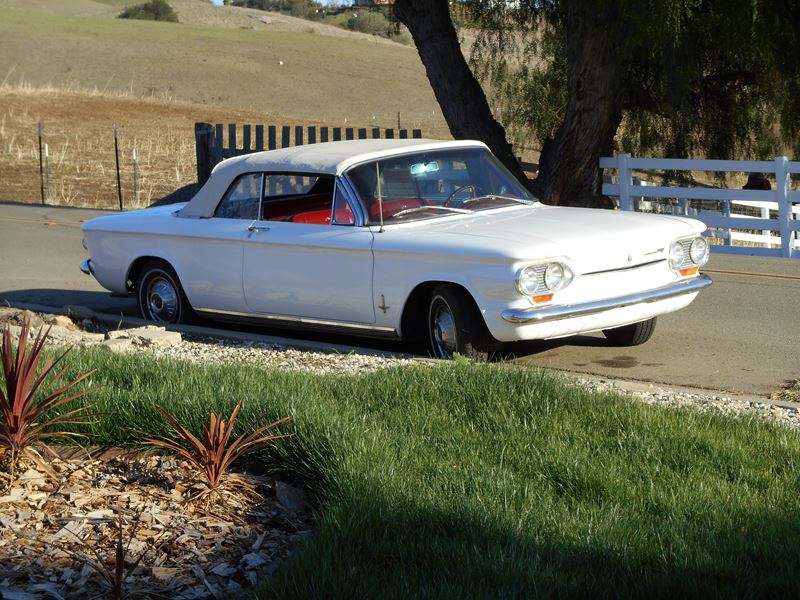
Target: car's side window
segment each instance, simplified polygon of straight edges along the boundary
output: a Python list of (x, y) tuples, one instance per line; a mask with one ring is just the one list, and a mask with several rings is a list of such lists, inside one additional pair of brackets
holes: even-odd
[(323, 175), (271, 174), (267, 173), (265, 177), (261, 219), (267, 221), (280, 221), (311, 224), (330, 225), (332, 212), (335, 177)]
[(214, 217), (235, 219), (254, 220), (258, 218), (261, 195), (263, 174), (259, 173), (244, 174), (236, 179), (225, 195), (214, 213)]
[(334, 196), (333, 223), (337, 225), (353, 225), (355, 222), (355, 216), (340, 186), (337, 184)]

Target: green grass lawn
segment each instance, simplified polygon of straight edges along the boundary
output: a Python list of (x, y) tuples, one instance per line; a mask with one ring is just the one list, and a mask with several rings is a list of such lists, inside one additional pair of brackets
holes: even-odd
[(197, 429), (212, 409), (227, 412), (242, 399), (244, 420), (267, 410), (273, 417), (294, 416), (286, 430), (297, 434), (278, 443), (270, 459), (276, 467), (293, 469), (312, 481), (318, 504), (314, 538), (262, 588), (259, 597), (343, 597), (354, 598), (567, 596), (604, 597), (798, 596), (800, 563), (800, 436), (777, 426), (704, 414), (651, 407), (610, 395), (591, 394), (551, 374), (489, 365), (448, 365), (390, 370), (357, 377), (284, 373), (243, 366), (202, 367), (184, 363), (82, 350), (72, 355), (73, 373), (96, 366), (94, 402), (104, 414), (92, 429), (98, 444), (133, 444), (145, 434), (166, 434), (154, 408), (160, 404)]

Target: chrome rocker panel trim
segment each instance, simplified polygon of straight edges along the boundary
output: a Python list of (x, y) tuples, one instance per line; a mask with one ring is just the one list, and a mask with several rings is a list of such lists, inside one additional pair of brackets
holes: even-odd
[(364, 324), (299, 317), (295, 316), (231, 311), (207, 308), (193, 308), (195, 312), (209, 316), (226, 317), (234, 319), (259, 320), (283, 323), (295, 326), (321, 329), (346, 331), (353, 335), (383, 336), (393, 338), (397, 338), (397, 331), (393, 328)]
[(540, 323), (593, 314), (637, 304), (650, 303), (682, 295), (696, 293), (712, 284), (712, 280), (706, 275), (700, 275), (696, 278), (681, 281), (647, 291), (596, 301), (572, 305), (551, 306), (540, 308), (513, 309), (502, 311), (501, 316), (505, 321), (516, 324), (531, 323)]

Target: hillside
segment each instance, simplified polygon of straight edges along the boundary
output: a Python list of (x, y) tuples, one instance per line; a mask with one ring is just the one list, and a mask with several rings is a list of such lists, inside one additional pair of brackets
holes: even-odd
[[(43, 124), (50, 155), (50, 203), (111, 208), (117, 204), (112, 129), (116, 123), (120, 133), (123, 189), (127, 206), (143, 206), (195, 180), (193, 125), (195, 121), (381, 127), (397, 127), (398, 111), (403, 128), (420, 128), (429, 137), (450, 137), (415, 49), (378, 38), (283, 15), (233, 7), (217, 7), (200, 0), (170, 0), (182, 23), (164, 23), (117, 19), (120, 9), (136, 0), (3, 0), (0, 4), (0, 182), (0, 200), (39, 202), (37, 123)], [(134, 199), (132, 153), (135, 146), (139, 160), (139, 199)]]
[(122, 92), (135, 96), (162, 97), (241, 110), (279, 114), (288, 118), (320, 120), (335, 125), (349, 124), (387, 126), (396, 125), (398, 111), (404, 127), (419, 127), (427, 133), (447, 132), (415, 49), (372, 37), (271, 13), (260, 13), (271, 19), (268, 25), (248, 16), (259, 11), (212, 6), (197, 0), (173, 0), (173, 5), (184, 23), (175, 24), (116, 19), (116, 14), (129, 0), (5, 0), (0, 6), (0, 77), (13, 84), (21, 82), (37, 86)]

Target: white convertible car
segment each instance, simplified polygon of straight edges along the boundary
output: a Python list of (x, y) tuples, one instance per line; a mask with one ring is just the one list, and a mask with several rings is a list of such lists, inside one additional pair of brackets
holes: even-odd
[(95, 218), (83, 225), (84, 243), (91, 256), (80, 267), (113, 293), (135, 295), (143, 318), (162, 323), (186, 322), (195, 315), (319, 328), (426, 343), (432, 356), (448, 357), (456, 353), (483, 359), (494, 341), (546, 339), (600, 331), (615, 345), (633, 345), (645, 342), (653, 333), (656, 316), (686, 307), (711, 280), (698, 272), (709, 258), (703, 223), (688, 218), (549, 206), (538, 203), (479, 141), (359, 140), (300, 146), (237, 157), (222, 162), (190, 202)]

